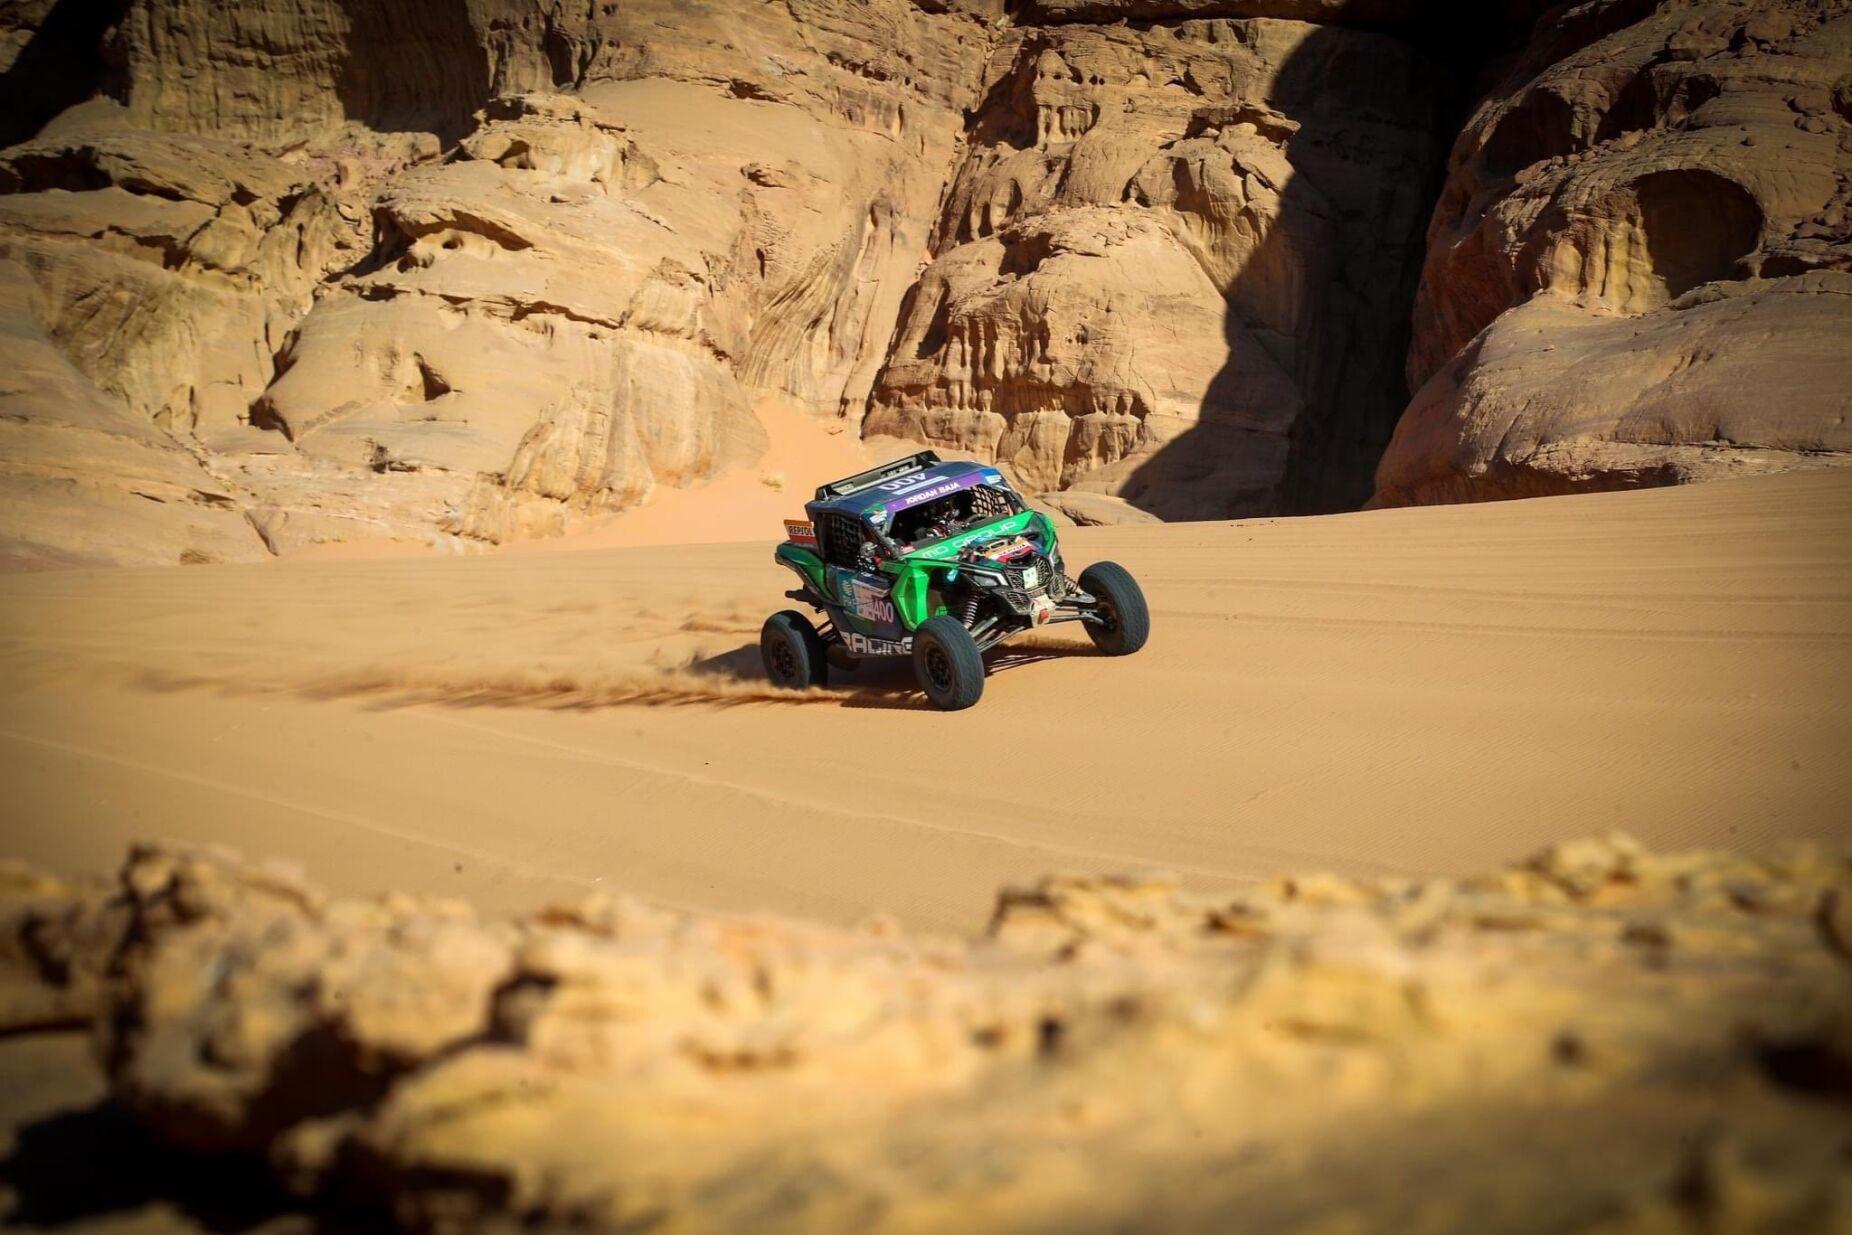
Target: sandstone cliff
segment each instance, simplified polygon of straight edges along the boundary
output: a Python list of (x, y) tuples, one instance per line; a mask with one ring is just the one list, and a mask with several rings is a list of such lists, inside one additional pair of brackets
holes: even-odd
[[(934, 259), (915, 290), (869, 411), (868, 429), (904, 433), (1008, 461), (1032, 487), (1113, 493), (1164, 517), (1199, 518), (1357, 504), (1400, 404), (1401, 307), (1409, 299), (1438, 151), (1445, 74), (1403, 37), (1341, 26), (1261, 17), (1103, 26), (1060, 24), (1008, 38), (934, 238)], [(1147, 17), (1140, 5), (1099, 6), (1098, 16)]]
[(877, 922), (855, 932), (773, 920), (684, 915), (610, 899), (490, 921), (451, 901), (334, 902), (292, 876), (220, 854), (141, 848), (112, 888), (73, 889), (17, 872), (0, 889), (0, 1009), (10, 1027), (91, 1020), (116, 1094), (159, 1137), (192, 1151), (259, 1155), (306, 1204), (369, 1208), (412, 1230), (911, 1231), (970, 1225), (993, 1231), (1226, 1230), (1232, 1214), (1254, 1230), (1825, 1231), (1847, 1221), (1844, 1088), (1852, 1053), (1852, 862), (1820, 853), (1651, 855), (1621, 838), (1567, 844), (1511, 869), (1464, 880), (1281, 879), (1234, 894), (1187, 893), (1161, 878), (1051, 879), (1001, 895), (988, 934), (973, 941), (913, 939)]
[[(509, 0), (28, 2), (0, 13), (0, 79), (13, 99), (0, 154), (1, 541), (14, 562), (216, 560), (370, 537), (464, 546), (551, 533), (755, 459), (766, 441), (753, 405), (772, 398), (875, 434), (901, 434), (1007, 463), (1025, 483), (1097, 518), (1198, 517), (1348, 508), (1376, 502), (1451, 500), (1669, 481), (1838, 460), (1845, 453), (1849, 17), (1841, 0), (1588, 0), (1541, 13), (1534, 0), (1484, 7), (1470, 36), (1413, 0), (1031, 0), (1018, 4), (819, 0), (693, 8), (666, 0), (579, 9)], [(1523, 51), (1484, 81), (1490, 52), (1515, 41)], [(1456, 131), (1473, 83), (1491, 92)]]
[(1497, 498), (1665, 483), (1846, 461), (1852, 441), (1852, 53), (1852, 9), (1840, 2), (1648, 4), (1615, 1), (1571, 6), (1541, 24), (1531, 48), (1473, 115), (1456, 143), (1429, 234), (1407, 373), (1414, 396), (1378, 472), (1377, 504)]
[[(757, 455), (765, 439), (749, 400), (770, 393), (828, 412), (863, 402), (923, 248), (960, 133), (959, 109), (975, 99), (987, 32), (974, 18), (889, 1), (689, 10), (678, 4), (603, 6), (575, 13), (515, 3), (237, 5), (135, 0), (106, 35), (110, 80), (0, 160), (0, 255), (11, 260), (8, 348), (65, 358), (88, 402), (108, 405), (119, 436), (141, 429), (175, 489), (222, 504), (236, 527), (204, 526), (193, 509), (167, 520), (162, 541), (41, 518), (35, 489), (55, 482), (112, 495), (149, 488), (109, 457), (94, 416), (10, 400), (9, 419), (66, 447), (9, 456), (8, 535), (22, 557), (69, 554), (170, 561), (176, 543), (194, 558), (257, 554), (326, 539), (460, 536), (492, 541), (557, 529), (576, 512), (613, 510)], [(33, 68), (29, 33), (12, 67)]]

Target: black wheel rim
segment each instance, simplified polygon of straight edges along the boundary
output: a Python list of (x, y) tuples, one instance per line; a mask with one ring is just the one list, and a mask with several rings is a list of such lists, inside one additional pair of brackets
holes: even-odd
[(795, 680), (797, 673), (797, 659), (794, 650), (787, 640), (780, 639), (775, 642), (771, 652), (771, 659), (775, 676), (778, 681), (787, 683)]
[(935, 691), (948, 693), (952, 684), (952, 670), (949, 659), (942, 648), (935, 645), (926, 648), (925, 661), (928, 678)]
[(1096, 607), (1097, 624), (1106, 632), (1110, 634), (1116, 631), (1118, 625), (1116, 613), (1110, 602), (1102, 598), (1098, 603)]

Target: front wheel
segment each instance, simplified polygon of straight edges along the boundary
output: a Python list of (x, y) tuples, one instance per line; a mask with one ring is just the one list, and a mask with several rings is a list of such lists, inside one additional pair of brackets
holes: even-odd
[(772, 615), (763, 625), (761, 635), (761, 655), (768, 678), (778, 687), (799, 690), (826, 683), (828, 670), (823, 640), (808, 619), (798, 611), (786, 610)]
[(1078, 581), (1082, 589), (1095, 598), (1094, 613), (1085, 619), (1084, 625), (1097, 647), (1105, 654), (1115, 656), (1132, 654), (1142, 648), (1148, 639), (1150, 624), (1148, 608), (1141, 589), (1131, 574), (1118, 564), (1111, 562), (1098, 562), (1083, 571)]
[(932, 704), (942, 710), (961, 710), (977, 703), (983, 693), (985, 669), (981, 654), (969, 631), (953, 617), (942, 614), (929, 619), (916, 629), (913, 638), (913, 663), (920, 686)]

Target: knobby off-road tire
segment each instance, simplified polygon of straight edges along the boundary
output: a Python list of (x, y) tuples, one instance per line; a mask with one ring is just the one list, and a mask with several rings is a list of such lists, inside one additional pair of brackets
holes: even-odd
[(1100, 621), (1087, 620), (1083, 624), (1096, 645), (1104, 654), (1113, 656), (1128, 655), (1141, 649), (1148, 639), (1150, 627), (1148, 607), (1141, 589), (1131, 574), (1118, 564), (1109, 561), (1096, 563), (1084, 570), (1078, 580), (1082, 589), (1096, 598)]
[(767, 676), (778, 687), (797, 690), (827, 683), (828, 667), (823, 640), (809, 620), (798, 611), (786, 610), (773, 615), (763, 624), (760, 643), (762, 659)]
[(985, 668), (980, 651), (968, 630), (955, 618), (942, 614), (929, 619), (914, 631), (913, 662), (916, 676), (929, 701), (940, 710), (960, 710), (974, 705), (981, 697), (984, 686)]

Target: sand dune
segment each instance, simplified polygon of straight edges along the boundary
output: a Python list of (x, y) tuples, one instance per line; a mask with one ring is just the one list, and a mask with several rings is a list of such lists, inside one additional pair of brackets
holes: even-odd
[(457, 892), (495, 908), (596, 885), (688, 906), (804, 913), (842, 921), (880, 910), (925, 927), (974, 927), (996, 885), (1049, 871), (1161, 867), (1215, 885), (1284, 868), (1442, 872), (1477, 868), (1559, 838), (1622, 826), (1657, 847), (1848, 834), (1852, 745), (1852, 475), (1806, 472), (1672, 490), (1342, 516), (1070, 531), (1070, 561), (1121, 560), (1144, 581), (1156, 616), (1150, 648), (1119, 662), (1060, 632), (1002, 651), (980, 708), (957, 716), (925, 710), (904, 670), (873, 671), (801, 696), (771, 693), (757, 674), (756, 629), (787, 585), (765, 542), (567, 551), (446, 560), (293, 563), (18, 575), (0, 579), (0, 761), (6, 854), (73, 872), (109, 867), (131, 835), (214, 841), (296, 859), (334, 889)]

